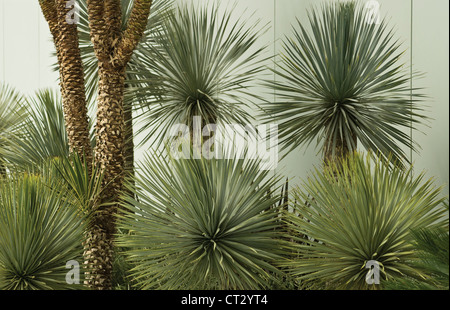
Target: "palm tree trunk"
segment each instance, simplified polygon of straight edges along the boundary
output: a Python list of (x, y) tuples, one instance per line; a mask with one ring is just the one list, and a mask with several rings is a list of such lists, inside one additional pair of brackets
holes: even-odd
[(104, 180), (105, 184), (109, 184), (107, 188), (111, 190), (110, 194), (106, 193), (104, 199), (109, 200), (116, 201), (118, 191), (121, 191), (121, 185), (124, 174), (124, 141), (125, 133), (123, 97), (124, 93), (124, 83), (125, 79), (124, 70), (107, 70), (101, 69), (99, 72), (99, 94), (97, 110), (97, 143), (95, 152), (97, 161), (104, 174)]
[(61, 95), (63, 103), (66, 129), (70, 151), (85, 155), (85, 158), (88, 163), (92, 163), (92, 152), (90, 140), (86, 103), (84, 79), (84, 74), (78, 42), (77, 24), (67, 22), (67, 17), (71, 8), (66, 8), (67, 1), (61, 0), (39, 0), (44, 16), (48, 23), (55, 44), (59, 67)]
[(85, 262), (89, 270), (86, 279), (86, 284), (93, 289), (111, 289), (114, 236), (116, 232), (115, 218), (118, 208), (119, 195), (122, 191), (122, 187), (125, 167), (124, 162), (124, 119), (123, 96), (125, 75), (123, 70), (118, 72), (114, 70), (100, 69), (99, 74), (99, 90), (97, 120), (97, 142), (95, 152), (96, 160), (103, 172), (103, 188), (99, 207), (91, 220), (91, 228), (86, 239), (85, 248)]
[(91, 37), (98, 60), (99, 72), (99, 79), (97, 111), (96, 141), (95, 158), (103, 173), (103, 188), (100, 200), (100, 204), (92, 219), (91, 228), (88, 232), (85, 245), (85, 258), (89, 273), (86, 278), (86, 284), (92, 289), (112, 289), (112, 272), (114, 241), (114, 236), (116, 232), (115, 218), (119, 208), (119, 199), (123, 189), (123, 181), (125, 174), (125, 135), (127, 134), (125, 124), (125, 113), (124, 104), (125, 68), (142, 36), (146, 27), (152, 0), (135, 0), (126, 30), (121, 33), (121, 13), (119, 0), (88, 0), (87, 4), (90, 23)]

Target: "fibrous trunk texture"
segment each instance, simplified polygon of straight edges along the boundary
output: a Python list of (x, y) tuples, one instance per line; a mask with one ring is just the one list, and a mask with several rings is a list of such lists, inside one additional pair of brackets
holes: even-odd
[[(344, 168), (343, 166), (347, 157), (353, 153), (356, 149), (357, 145), (357, 139), (356, 134), (352, 133), (351, 137), (352, 141), (351, 140), (352, 145), (348, 145), (348, 142), (344, 139), (338, 138), (334, 147), (331, 142), (326, 145), (324, 152), (324, 169), (330, 169), (333, 173), (333, 177), (331, 181), (337, 181), (338, 175), (344, 173)], [(348, 180), (351, 181), (351, 179)]]
[(67, 6), (67, 1), (63, 0), (39, 0), (44, 16), (48, 23), (55, 44), (59, 67), (61, 93), (64, 110), (65, 123), (70, 151), (85, 155), (85, 159), (90, 164), (92, 160), (92, 152), (90, 140), (85, 91), (84, 78), (84, 74), (78, 42), (78, 38), (77, 25), (73, 23), (68, 23), (67, 18), (71, 8)]
[(345, 139), (338, 137), (334, 146), (330, 137), (325, 145), (324, 152), (324, 161), (326, 165), (328, 164), (345, 158), (355, 150), (357, 145), (357, 139), (355, 133), (352, 136), (352, 141), (353, 145), (349, 145)]
[(103, 187), (101, 203), (90, 222), (91, 228), (85, 246), (85, 258), (89, 273), (86, 278), (86, 284), (90, 287), (96, 289), (109, 289), (113, 286), (111, 282), (112, 272), (112, 263), (114, 236), (116, 232), (115, 219), (118, 208), (117, 204), (122, 188), (125, 167), (124, 162), (124, 110), (123, 105), (124, 71), (119, 72), (100, 69), (99, 74), (99, 90), (97, 118), (97, 141), (95, 153), (96, 161), (103, 172)]
[[(131, 186), (134, 187), (134, 183), (133, 179), (134, 175), (134, 143), (133, 116), (132, 105), (124, 101), (124, 130), (125, 134), (124, 141), (124, 152), (125, 172)], [(127, 190), (126, 194), (133, 197), (133, 191)], [(125, 84), (125, 90), (128, 88)]]
[(5, 165), (1, 162), (0, 163), (0, 177), (3, 176), (7, 175), (6, 174), (6, 169)]
[(87, 161), (94, 157), (104, 175), (100, 203), (95, 208), (85, 240), (85, 263), (88, 268), (85, 280), (87, 286), (94, 289), (112, 289), (112, 263), (115, 228), (115, 214), (117, 213), (119, 196), (122, 190), (125, 166), (124, 161), (124, 115), (123, 98), (125, 74), (125, 68), (142, 36), (147, 25), (152, 0), (134, 0), (133, 7), (125, 30), (121, 31), (121, 0), (87, 0), (87, 4), (91, 37), (99, 67), (99, 82), (95, 156), (92, 155), (89, 136), (83, 69), (80, 54), (76, 24), (68, 22), (68, 14), (73, 9), (66, 0), (39, 0), (44, 15), (47, 21), (55, 43), (60, 68), (61, 86), (68, 135), (71, 150), (86, 154)]
[(114, 236), (116, 232), (115, 218), (119, 208), (118, 202), (123, 190), (123, 182), (126, 170), (125, 159), (125, 138), (126, 134), (125, 117), (124, 100), (125, 74), (125, 68), (146, 27), (152, 1), (148, 0), (135, 0), (133, 6), (126, 30), (121, 32), (121, 13), (119, 0), (88, 0), (87, 4), (91, 31), (91, 38), (98, 61), (99, 71), (99, 87), (98, 91), (95, 159), (103, 174), (103, 188), (100, 200), (100, 204), (91, 222), (91, 228), (88, 233), (85, 245), (85, 253), (86, 265), (90, 268), (86, 278), (86, 284), (92, 289), (112, 289), (112, 269), (114, 246)]

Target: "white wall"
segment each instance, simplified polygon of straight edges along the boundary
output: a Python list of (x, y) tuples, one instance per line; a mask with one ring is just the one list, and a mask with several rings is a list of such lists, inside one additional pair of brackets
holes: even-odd
[[(422, 132), (413, 131), (412, 136), (422, 148), (419, 154), (409, 154), (418, 172), (426, 169), (428, 177), (435, 176), (437, 184), (445, 185), (444, 193), (448, 194), (449, 170), (449, 93), (448, 84), (449, 80), (448, 61), (449, 46), (448, 27), (449, 19), (448, 12), (449, 4), (448, 0), (377, 0), (381, 5), (381, 14), (391, 16), (391, 24), (397, 28), (397, 37), (401, 39), (407, 52), (403, 58), (408, 64), (412, 58), (413, 69), (426, 73), (426, 77), (413, 82), (416, 87), (426, 87), (426, 92), (429, 96), (429, 115), (432, 119), (427, 127), (419, 128)], [(58, 88), (58, 74), (51, 69), (51, 65), (55, 60), (50, 56), (53, 50), (48, 27), (39, 9), (38, 0), (0, 0), (0, 80), (4, 81), (26, 94), (33, 94), (35, 90), (45, 87)], [(268, 44), (271, 52), (280, 51), (282, 37), (291, 33), (291, 24), (295, 22), (295, 17), (306, 21), (306, 9), (318, 0), (242, 0), (236, 1), (238, 12), (246, 8), (251, 12), (256, 11), (256, 17), (262, 18), (263, 23), (269, 23), (270, 29), (259, 40), (260, 44)], [(308, 173), (312, 166), (319, 163), (317, 151), (312, 147), (308, 149), (301, 148), (290, 154), (280, 163), (278, 171), (292, 178), (296, 178), (296, 183)], [(204, 4), (212, 0), (177, 0), (181, 2), (195, 1), (200, 4)], [(228, 5), (235, 0), (221, 0), (221, 5)], [(273, 94), (265, 94), (270, 99), (277, 96)]]
[(435, 177), (438, 184), (446, 183), (445, 191), (448, 196), (449, 189), (449, 89), (449, 1), (429, 0), (415, 0), (413, 4), (412, 27), (413, 25), (412, 52), (413, 68), (425, 72), (426, 76), (422, 79), (414, 80), (414, 87), (424, 87), (426, 94), (430, 97), (427, 103), (431, 119), (429, 127), (420, 132), (414, 133), (414, 138), (422, 148), (419, 154), (413, 154), (413, 160), (417, 172), (425, 168), (427, 177)]
[(52, 71), (50, 67), (54, 59), (50, 56), (52, 51), (54, 50), (47, 24), (40, 11), (39, 5), (37, 0), (0, 0), (0, 14), (1, 18), (0, 29), (0, 79), (15, 87), (25, 94), (32, 94), (38, 89), (44, 87), (58, 87), (58, 74)]

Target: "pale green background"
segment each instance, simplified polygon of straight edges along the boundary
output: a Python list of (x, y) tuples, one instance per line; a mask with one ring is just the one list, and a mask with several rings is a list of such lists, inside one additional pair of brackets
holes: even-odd
[[(425, 78), (413, 80), (413, 86), (426, 87), (426, 94), (430, 97), (427, 102), (428, 116), (432, 118), (428, 127), (421, 127), (412, 133), (412, 137), (422, 148), (419, 154), (410, 154), (416, 172), (426, 171), (427, 177), (436, 177), (436, 184), (445, 186), (444, 194), (448, 195), (449, 167), (448, 163), (449, 157), (449, 49), (449, 0), (377, 0), (381, 5), (381, 15), (391, 17), (391, 23), (397, 30), (396, 36), (402, 40), (405, 51), (404, 62), (409, 66), (411, 59), (413, 70), (426, 73)], [(25, 94), (33, 94), (35, 90), (46, 87), (57, 88), (58, 73), (52, 72), (50, 66), (54, 61), (50, 55), (53, 49), (48, 27), (40, 11), (37, 0), (0, 0), (0, 80), (5, 81)], [(291, 24), (295, 22), (296, 17), (306, 22), (306, 9), (313, 4), (320, 4), (321, 1), (307, 0), (222, 0), (220, 5), (227, 7), (236, 2), (238, 12), (245, 14), (255, 13), (249, 20), (260, 18), (262, 24), (268, 24), (269, 28), (259, 39), (259, 44), (267, 44), (269, 54), (279, 51), (282, 39), (291, 33)], [(296, 183), (305, 178), (313, 165), (320, 163), (315, 148), (299, 148), (281, 162), (276, 171), (290, 177)], [(213, 2), (206, 0), (193, 0), (201, 5)], [(137, 149), (137, 158), (141, 159), (144, 149)], [(265, 94), (266, 98), (273, 99), (275, 94)], [(192, 0), (177, 0), (181, 2), (191, 2)]]

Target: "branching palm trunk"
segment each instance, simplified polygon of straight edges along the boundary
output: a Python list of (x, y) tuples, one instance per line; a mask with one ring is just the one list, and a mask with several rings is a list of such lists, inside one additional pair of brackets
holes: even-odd
[(88, 0), (87, 4), (91, 31), (91, 37), (98, 60), (99, 70), (99, 85), (97, 119), (97, 141), (95, 153), (95, 157), (104, 174), (104, 189), (100, 200), (102, 204), (109, 203), (107, 207), (100, 207), (92, 222), (92, 228), (86, 244), (87, 252), (86, 259), (91, 273), (86, 280), (89, 287), (96, 289), (110, 289), (112, 285), (111, 281), (112, 271), (113, 237), (116, 231), (115, 222), (115, 215), (118, 209), (117, 203), (122, 189), (125, 167), (124, 153), (125, 137), (124, 106), (123, 99), (124, 95), (125, 71), (126, 66), (146, 27), (152, 0), (135, 0), (133, 8), (125, 31), (121, 32), (121, 8), (119, 0)]
[[(135, 0), (125, 32), (121, 30), (121, 0), (87, 0), (91, 36), (99, 67), (99, 87), (98, 92), (95, 159), (103, 173), (103, 188), (98, 208), (92, 217), (85, 241), (85, 264), (88, 269), (85, 280), (87, 286), (94, 289), (111, 289), (113, 245), (115, 231), (115, 214), (117, 213), (119, 196), (121, 192), (125, 168), (124, 161), (124, 108), (123, 104), (125, 68), (145, 30), (150, 12), (152, 0)], [(78, 148), (81, 144), (84, 150), (88, 150), (85, 138), (88, 138), (86, 105), (82, 64), (79, 49), (76, 25), (67, 23), (66, 18), (69, 11), (66, 7), (67, 0), (39, 0), (44, 14), (47, 20), (54, 39), (60, 64), (61, 86), (65, 106), (66, 122), (72, 148)], [(86, 126), (75, 127), (74, 122), (77, 126), (82, 119)]]

